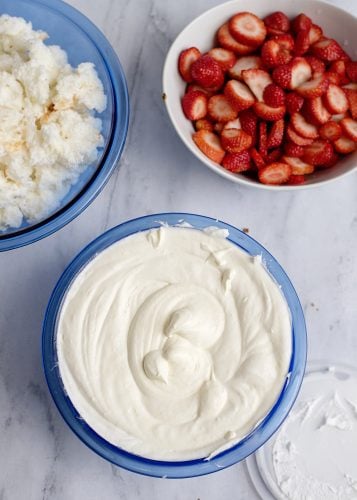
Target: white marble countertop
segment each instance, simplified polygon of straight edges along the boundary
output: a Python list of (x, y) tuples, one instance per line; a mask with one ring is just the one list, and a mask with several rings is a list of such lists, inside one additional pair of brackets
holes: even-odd
[[(163, 211), (189, 211), (216, 217), (241, 228), (248, 227), (251, 235), (268, 248), (281, 263), (291, 278), (299, 294), (306, 316), (309, 339), (309, 359), (327, 358), (357, 365), (356, 302), (357, 262), (357, 175), (351, 175), (322, 188), (291, 193), (268, 192), (237, 186), (211, 172), (190, 154), (173, 131), (161, 99), (161, 72), (166, 51), (177, 33), (191, 20), (219, 0), (100, 0), (71, 0), (70, 2), (100, 27), (116, 49), (126, 72), (131, 100), (130, 131), (121, 164), (102, 193), (82, 215), (54, 235), (28, 247), (0, 254), (0, 500), (80, 500), (140, 499), (145, 500), (222, 500), (258, 498), (242, 463), (209, 476), (178, 481), (160, 480), (141, 476), (116, 468), (97, 456), (78, 440), (62, 420), (49, 395), (42, 370), (40, 346), (41, 324), (50, 293), (65, 267), (81, 248), (105, 230), (125, 220), (145, 214)], [(351, 10), (351, 0), (334, 2)]]

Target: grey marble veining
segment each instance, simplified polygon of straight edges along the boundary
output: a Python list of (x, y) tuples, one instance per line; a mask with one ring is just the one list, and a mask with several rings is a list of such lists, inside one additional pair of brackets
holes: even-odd
[[(219, 218), (239, 227), (249, 227), (250, 234), (267, 247), (286, 269), (298, 292), (305, 312), (309, 335), (309, 359), (325, 358), (357, 364), (356, 305), (357, 251), (357, 175), (352, 175), (322, 188), (294, 193), (261, 191), (237, 186), (209, 171), (188, 152), (172, 128), (161, 99), (161, 73), (165, 54), (176, 35), (194, 17), (219, 2), (215, 0), (125, 0), (71, 0), (71, 4), (78, 8), (99, 26), (116, 49), (126, 73), (131, 100), (130, 134), (119, 167), (102, 193), (84, 213), (56, 234), (28, 247), (0, 254), (0, 500), (112, 500), (198, 500), (253, 500), (257, 497), (243, 463), (206, 477), (178, 481), (160, 480), (139, 476), (112, 466), (86, 448), (69, 430), (58, 413), (49, 395), (42, 371), (40, 347), (41, 323), (50, 293), (65, 267), (81, 248), (105, 230), (127, 219), (159, 211), (183, 211), (199, 213)], [(350, 0), (334, 2), (351, 10)]]

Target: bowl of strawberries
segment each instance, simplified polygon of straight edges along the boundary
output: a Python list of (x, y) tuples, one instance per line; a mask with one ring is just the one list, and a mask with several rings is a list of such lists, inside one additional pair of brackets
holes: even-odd
[(168, 114), (180, 138), (195, 156), (211, 169), (232, 181), (251, 186), (272, 189), (297, 189), (318, 186), (357, 170), (357, 65), (355, 48), (357, 44), (356, 19), (345, 11), (317, 0), (301, 0), (297, 2), (275, 1), (273, 11), (269, 0), (234, 0), (210, 9), (190, 23), (176, 38), (167, 55), (163, 72), (163, 91)]

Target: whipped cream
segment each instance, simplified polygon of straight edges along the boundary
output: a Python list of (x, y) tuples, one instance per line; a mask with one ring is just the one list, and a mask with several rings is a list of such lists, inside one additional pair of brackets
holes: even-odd
[(291, 353), (291, 323), (288, 307), (279, 288), (259, 260), (247, 254), (225, 238), (226, 233), (212, 230), (206, 232), (185, 227), (163, 227), (132, 235), (114, 244), (94, 258), (74, 280), (64, 300), (59, 319), (57, 334), (57, 348), (60, 374), (69, 397), (83, 419), (101, 436), (111, 443), (131, 452), (151, 459), (184, 460), (211, 456), (241, 440), (264, 418), (279, 396), (288, 372)]
[(293, 409), (278, 435), (273, 447), (273, 465), (277, 482), (281, 492), (279, 498), (294, 500), (312, 499), (317, 500), (346, 500), (357, 499), (357, 377), (335, 370), (322, 372), (312, 372), (306, 376), (299, 402)]

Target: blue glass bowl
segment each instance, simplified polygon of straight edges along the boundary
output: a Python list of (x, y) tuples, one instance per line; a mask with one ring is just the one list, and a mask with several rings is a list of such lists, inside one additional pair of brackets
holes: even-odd
[(104, 146), (100, 149), (97, 161), (87, 167), (76, 183), (62, 200), (58, 209), (44, 220), (34, 224), (29, 224), (26, 220), (19, 229), (10, 228), (5, 231), (0, 231), (0, 251), (8, 250), (32, 243), (58, 230), (82, 212), (93, 200), (97, 196), (108, 180), (116, 165), (122, 152), (127, 134), (129, 114), (129, 101), (126, 81), (124, 73), (119, 61), (112, 47), (98, 28), (79, 12), (60, 0), (0, 0), (0, 6), (1, 14), (22, 17), (27, 21), (31, 21), (34, 29), (43, 30), (50, 34), (45, 43), (59, 45), (67, 52), (69, 61), (73, 67), (82, 62), (93, 62), (99, 77), (103, 83), (104, 91), (107, 97), (107, 107), (105, 111), (97, 115), (102, 121), (102, 133), (104, 140)]
[[(52, 396), (61, 414), (74, 433), (88, 446), (99, 455), (111, 462), (128, 470), (155, 477), (179, 478), (199, 476), (217, 471), (243, 460), (266, 442), (282, 423), (288, 414), (298, 394), (305, 370), (307, 347), (306, 329), (303, 312), (297, 295), (292, 284), (283, 269), (267, 250), (249, 236), (232, 226), (220, 221), (204, 216), (182, 213), (165, 213), (146, 216), (126, 222), (104, 233), (80, 252), (63, 273), (51, 296), (44, 319), (42, 339), (42, 352), (45, 375)], [(164, 223), (172, 226), (183, 220), (200, 230), (211, 225), (229, 230), (229, 240), (251, 255), (261, 254), (266, 268), (273, 278), (280, 286), (290, 309), (292, 321), (292, 353), (289, 372), (279, 398), (268, 414), (250, 434), (233, 447), (208, 460), (202, 459), (174, 462), (151, 460), (129, 453), (109, 443), (92, 430), (80, 416), (66, 394), (59, 372), (56, 348), (56, 336), (57, 322), (63, 301), (67, 291), (75, 278), (92, 258), (112, 244), (123, 238), (135, 233), (157, 227)]]

